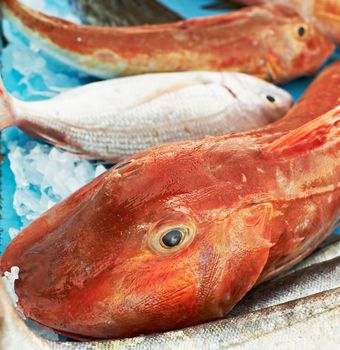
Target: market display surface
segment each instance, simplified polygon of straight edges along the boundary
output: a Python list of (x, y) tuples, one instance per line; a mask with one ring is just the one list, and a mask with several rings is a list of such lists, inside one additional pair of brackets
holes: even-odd
[[(215, 136), (259, 127), (279, 118), (291, 107), (289, 95), (269, 84), (246, 76), (242, 79), (221, 79), (219, 73), (178, 73), (164, 90), (165, 99), (148, 100), (149, 93), (135, 83), (139, 79), (147, 82), (148, 76), (115, 79), (104, 84), (111, 87), (122, 79), (128, 81), (125, 96), (134, 89), (146, 95), (137, 101), (123, 97), (128, 112), (121, 119), (135, 118), (146, 113), (160, 114), (166, 104), (170, 110), (172, 101), (187, 101), (189, 97), (202, 104), (196, 111), (189, 107), (185, 114), (208, 119), (212, 115), (229, 120), (225, 113), (233, 105), (236, 111), (247, 110), (247, 98), (255, 107), (251, 118), (231, 122), (219, 130), (218, 123), (209, 129), (205, 123), (191, 124), (189, 135), (176, 132), (168, 140), (153, 133), (157, 118), (145, 127), (149, 132), (133, 151), (119, 147), (107, 158), (105, 150), (96, 154), (91, 140), (92, 151), (84, 150), (84, 146), (61, 137), (57, 126), (68, 107), (67, 103), (58, 109), (58, 97), (53, 107), (49, 99), (59, 94), (76, 97), (82, 95), (72, 88), (92, 82), (93, 78), (54, 59), (23, 36), (19, 28), (4, 20), (4, 33), (10, 44), (3, 49), (3, 98), (11, 103), (11, 108), (26, 117), (31, 107), (13, 100), (8, 93), (20, 100), (32, 101), (49, 98), (46, 102), (36, 102), (31, 115), (51, 104), (51, 115), (58, 117), (48, 121), (57, 128), (48, 135), (40, 120), (16, 125), (63, 148), (106, 162), (89, 160), (34, 139), (15, 128), (2, 131), (2, 206), (0, 254), (22, 227), (99, 175), (98, 179), (31, 225), (14, 241), (1, 260), (1, 269), (12, 273), (8, 280), (19, 277), (15, 284), (20, 307), (28, 317), (61, 333), (79, 339), (116, 338), (176, 329), (220, 318), (230, 310), (254, 284), (271, 278), (306, 256), (335, 229), (339, 215), (339, 74), (338, 52), (333, 53), (304, 97), (285, 117), (265, 129), (218, 138), (160, 147), (132, 156), (146, 147), (169, 141), (201, 138), (204, 133)], [(302, 263), (293, 274), (282, 278), (281, 287), (274, 281), (260, 286), (249, 300), (233, 309), (230, 317), (238, 320), (242, 330), (252, 317), (242, 314), (339, 287), (337, 234), (319, 251)], [(282, 70), (290, 78), (318, 68), (334, 48), (329, 40), (308, 24), (310, 51), (301, 62), (308, 68), (292, 73)], [(218, 345), (231, 329), (231, 322), (225, 329), (222, 322), (219, 336), (213, 326), (193, 328), (190, 339), (195, 344), (202, 331), (209, 335), (199, 340), (213, 348), (211, 336)], [(79, 18), (68, 9), (68, 3), (59, 1), (37, 9), (79, 23)], [(315, 77), (296, 80), (283, 86), (297, 100)], [(201, 10), (202, 1), (195, 1), (178, 14), (183, 16), (205, 15), (215, 13)], [(162, 340), (174, 345), (183, 342), (181, 333), (174, 332), (171, 338), (146, 338), (146, 346), (161, 344)], [(326, 301), (337, 303), (336, 292), (305, 301), (305, 307)], [(212, 100), (219, 92), (221, 104), (205, 111), (204, 97), (210, 91)], [(132, 155), (101, 176), (109, 167), (107, 160), (120, 160)], [(272, 70), (268, 78), (276, 81), (288, 80)], [(98, 109), (94, 101), (82, 106), (84, 111)], [(306, 28), (301, 19), (292, 25), (293, 30)], [(138, 136), (131, 132), (122, 144)], [(6, 124), (1, 127), (15, 124), (8, 114)], [(235, 92), (240, 106), (231, 103)], [(89, 87), (89, 94), (79, 98), (80, 104), (92, 93)], [(181, 2), (169, 3), (177, 11)], [(290, 311), (293, 318), (298, 316), (293, 305)], [(160, 85), (171, 75), (160, 76)], [(247, 94), (242, 88), (253, 83)], [(75, 101), (69, 110), (77, 111)], [(135, 343), (121, 342), (127, 348)], [(85, 349), (97, 348), (97, 344), (89, 345)], [(291, 45), (303, 51), (303, 45)], [(59, 349), (59, 345), (50, 345), (50, 349)], [(190, 91), (183, 95), (183, 85)], [(83, 125), (79, 117), (74, 124)], [(145, 110), (139, 110), (141, 99)], [(222, 101), (227, 94), (231, 101)], [(177, 123), (182, 110), (178, 108)], [(7, 0), (7, 6), (17, 3)], [(21, 265), (20, 272), (12, 268)], [(260, 288), (269, 294), (266, 298)], [(166, 123), (163, 130), (166, 137)]]

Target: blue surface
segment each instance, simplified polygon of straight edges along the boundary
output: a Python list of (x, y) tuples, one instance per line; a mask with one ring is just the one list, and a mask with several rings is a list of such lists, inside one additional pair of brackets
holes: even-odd
[[(0, 220), (0, 256), (9, 241), (9, 237), (7, 233), (10, 228), (19, 228), (22, 226), (19, 218), (13, 208), (13, 197), (15, 189), (14, 177), (9, 167), (9, 162), (6, 156), (1, 166), (2, 177), (1, 196), (3, 200), (2, 207), (2, 216)], [(26, 90), (28, 86), (20, 83), (23, 77), (19, 70), (6, 71), (6, 60), (12, 60), (7, 51), (3, 58), (3, 76), (6, 86), (10, 92), (14, 93), (24, 99), (37, 99), (46, 98), (47, 87), (41, 79), (38, 74), (32, 74), (30, 83), (37, 89), (36, 95), (28, 94)], [(222, 11), (203, 10), (202, 6), (212, 2), (208, 0), (193, 0), (189, 2), (181, 0), (163, 0), (163, 2), (183, 16), (187, 18), (221, 13)], [(92, 78), (86, 77), (45, 55), (43, 57), (47, 57), (47, 69), (53, 72), (57, 75), (61, 73), (70, 77), (67, 83), (68, 88), (92, 80)], [(299, 98), (313, 78), (303, 78), (290, 83), (283, 86), (293, 95), (295, 100)], [(52, 13), (56, 10), (58, 14), (65, 9), (66, 0), (47, 0)], [(17, 134), (15, 128), (4, 131), (2, 138), (2, 153), (6, 154), (7, 151), (4, 139), (9, 140), (15, 138)], [(19, 43), (18, 47), (29, 44), (25, 38), (16, 33), (16, 36), (11, 38)], [(327, 64), (331, 61), (340, 58), (340, 52), (338, 51)]]
[[(14, 177), (10, 169), (9, 165), (9, 161), (6, 156), (7, 152), (3, 140), (2, 145), (1, 153), (5, 154), (5, 157), (1, 166), (2, 177), (2, 181), (1, 192), (0, 196), (2, 199), (1, 220), (0, 223), (0, 256), (9, 242), (9, 238), (8, 233), (9, 228), (15, 228), (19, 229), (21, 225), (20, 221), (13, 207), (13, 199), (15, 187)], [(3, 133), (9, 134), (12, 130), (7, 130)]]
[(193, 0), (189, 1), (177, 0), (162, 0), (162, 2), (170, 8), (175, 11), (182, 16), (187, 18), (204, 16), (218, 14), (227, 12), (225, 10), (208, 10), (202, 9), (207, 5), (213, 3), (209, 0)]

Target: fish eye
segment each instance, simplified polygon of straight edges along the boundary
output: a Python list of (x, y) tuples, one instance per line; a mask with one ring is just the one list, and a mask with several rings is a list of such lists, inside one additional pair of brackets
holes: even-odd
[(149, 242), (149, 247), (156, 253), (165, 255), (176, 252), (183, 249), (189, 245), (192, 241), (194, 237), (196, 230), (194, 225), (179, 225), (177, 226), (164, 228), (156, 233), (156, 235), (150, 235)]
[(176, 228), (172, 229), (166, 233), (165, 233), (161, 239), (161, 243), (164, 248), (172, 248), (178, 245), (181, 241), (184, 235), (181, 228)]
[(302, 27), (302, 26), (298, 28), (298, 34), (301, 38), (302, 37), (304, 36), (306, 31), (304, 27)]
[(264, 93), (262, 96), (263, 99), (266, 99), (266, 103), (267, 102), (269, 106), (274, 107), (278, 106), (278, 104), (280, 101), (280, 99), (276, 96), (269, 93)]
[(274, 98), (272, 95), (266, 95), (266, 98), (269, 102), (274, 103), (276, 102), (275, 96)]
[(308, 26), (305, 24), (300, 24), (302, 25), (298, 25), (296, 29), (296, 33), (298, 38), (301, 39), (302, 39), (307, 35), (308, 31)]

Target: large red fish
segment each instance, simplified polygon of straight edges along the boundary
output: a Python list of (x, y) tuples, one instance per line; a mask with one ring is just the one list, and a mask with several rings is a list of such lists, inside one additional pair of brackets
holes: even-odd
[(340, 44), (340, 0), (233, 0), (233, 1), (244, 4), (249, 5), (256, 5), (266, 3), (277, 3), (291, 6), (297, 10), (301, 15), (303, 17), (308, 20), (314, 20), (339, 46)]
[(118, 338), (178, 328), (222, 317), (257, 283), (266, 280), (293, 265), (311, 252), (333, 230), (340, 213), (340, 110), (339, 106), (340, 62), (337, 62), (320, 74), (301, 100), (283, 119), (261, 130), (228, 136), (158, 146), (139, 154), (105, 173), (61, 203), (48, 211), (24, 230), (10, 244), (1, 259), (1, 272), (9, 271), (12, 266), (20, 267), (19, 279), (15, 284), (20, 306), (27, 317), (75, 338)]
[(2, 0), (5, 17), (10, 19), (39, 46), (57, 58), (88, 73), (101, 77), (152, 72), (196, 70), (228, 70), (244, 72), (276, 82), (285, 81), (314, 72), (325, 60), (334, 48), (333, 44), (314, 26), (302, 19), (295, 10), (276, 4), (269, 4), (245, 9), (228, 14), (194, 19), (161, 25), (126, 27), (110, 27), (88, 26), (76, 24), (42, 14), (25, 6), (17, 0)]

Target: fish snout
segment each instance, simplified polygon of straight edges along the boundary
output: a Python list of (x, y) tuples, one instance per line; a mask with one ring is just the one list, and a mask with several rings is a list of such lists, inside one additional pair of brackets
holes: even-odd
[(264, 112), (267, 115), (271, 117), (271, 121), (275, 121), (283, 117), (289, 111), (292, 106), (294, 102), (293, 98), (288, 92), (283, 89), (273, 86), (272, 89), (267, 90), (263, 93), (261, 97), (266, 102)]
[(282, 90), (280, 95), (278, 101), (276, 101), (277, 105), (277, 111), (278, 119), (285, 115), (290, 109), (293, 106), (294, 102), (293, 97), (287, 92), (283, 90)]

